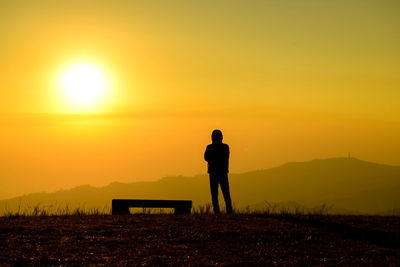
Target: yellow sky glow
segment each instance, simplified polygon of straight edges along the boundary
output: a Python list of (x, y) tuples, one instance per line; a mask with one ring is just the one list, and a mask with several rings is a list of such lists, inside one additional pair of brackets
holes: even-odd
[(202, 156), (213, 128), (220, 128), (231, 148), (231, 172), (240, 172), (271, 167), (286, 162), (347, 155), (348, 151), (361, 159), (400, 165), (400, 36), (400, 2), (375, 0), (335, 1), (307, 0), (223, 1), (150, 1), (38, 0), (26, 1), (2, 0), (0, 13), (0, 199), (28, 192), (55, 190), (83, 184), (104, 185), (114, 181), (150, 180), (169, 175), (193, 175), (207, 171)]

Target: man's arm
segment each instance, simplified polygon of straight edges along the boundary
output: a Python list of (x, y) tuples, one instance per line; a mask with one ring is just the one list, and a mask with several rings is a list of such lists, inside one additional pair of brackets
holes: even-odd
[(207, 161), (208, 163), (209, 159), (209, 147), (208, 145), (205, 151), (204, 156), (205, 161)]

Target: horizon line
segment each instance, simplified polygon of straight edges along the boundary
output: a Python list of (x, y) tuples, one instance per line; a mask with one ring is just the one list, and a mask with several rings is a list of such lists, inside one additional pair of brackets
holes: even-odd
[[(205, 173), (197, 174), (189, 176), (185, 176), (181, 174), (175, 175), (169, 175), (151, 180), (149, 181), (141, 180), (130, 182), (123, 182), (115, 181), (111, 182), (106, 185), (102, 186), (96, 186), (89, 184), (84, 184), (64, 189), (65, 188), (58, 189), (52, 192), (48, 192), (44, 191), (36, 192), (25, 193), (25, 194), (10, 198), (0, 199), (0, 201), (10, 200), (20, 198), (31, 195), (36, 194), (55, 194), (59, 192), (72, 190), (81, 187), (91, 187), (97, 189), (105, 188), (115, 183), (123, 184), (146, 183), (152, 183), (160, 181), (163, 179), (172, 177), (173, 178), (177, 177), (190, 178), (195, 178), (193, 177), (208, 175)], [(393, 165), (384, 163), (380, 163), (362, 160), (355, 157), (332, 157), (328, 158), (319, 158), (303, 161), (291, 161), (283, 163), (273, 167), (262, 169), (251, 170), (237, 173), (228, 173), (231, 175), (240, 175), (254, 172), (267, 171), (273, 169), (282, 167), (288, 164), (299, 163), (309, 163), (315, 161), (333, 160), (337, 159), (350, 160), (355, 160), (371, 164), (381, 165), (391, 167), (400, 167), (400, 165)]]

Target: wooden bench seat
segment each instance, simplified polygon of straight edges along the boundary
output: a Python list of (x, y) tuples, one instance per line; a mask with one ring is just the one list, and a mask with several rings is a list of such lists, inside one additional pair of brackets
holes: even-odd
[(129, 214), (129, 207), (144, 208), (174, 208), (175, 214), (190, 214), (192, 206), (192, 200), (157, 200), (135, 199), (112, 199), (112, 215), (121, 214)]

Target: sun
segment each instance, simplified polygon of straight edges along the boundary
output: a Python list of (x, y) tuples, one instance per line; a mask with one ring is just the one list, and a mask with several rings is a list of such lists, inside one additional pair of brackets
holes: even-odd
[(108, 84), (106, 75), (100, 68), (93, 64), (87, 63), (79, 63), (68, 67), (61, 73), (60, 80), (60, 85), (62, 92), (64, 101), (75, 111), (86, 111), (94, 109), (105, 96)]

